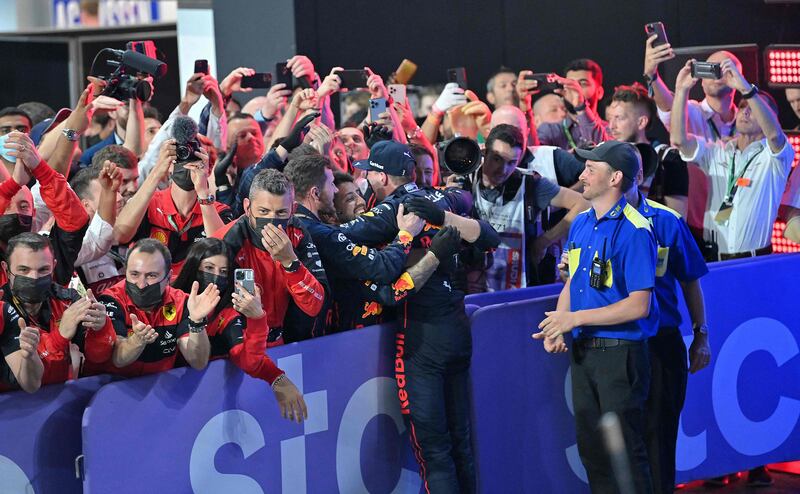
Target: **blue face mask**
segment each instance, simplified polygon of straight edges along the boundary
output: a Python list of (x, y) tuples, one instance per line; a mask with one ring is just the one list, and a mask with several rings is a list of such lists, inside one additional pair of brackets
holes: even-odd
[(8, 134), (1, 136), (0, 137), (0, 156), (7, 161), (12, 163), (16, 163), (16, 157), (8, 155), (8, 152), (12, 151), (12, 149), (4, 147), (8, 137)]

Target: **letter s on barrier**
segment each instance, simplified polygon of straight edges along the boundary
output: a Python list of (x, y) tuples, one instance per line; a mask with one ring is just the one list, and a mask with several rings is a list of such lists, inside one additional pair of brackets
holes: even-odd
[[(361, 473), (361, 446), (364, 430), (372, 419), (381, 414), (387, 415), (393, 419), (400, 435), (406, 430), (397, 401), (397, 388), (393, 379), (386, 377), (375, 377), (362, 384), (351, 397), (343, 413), (337, 439), (336, 456), (336, 473), (339, 492), (354, 494), (369, 494)], [(421, 480), (416, 472), (403, 468), (400, 473), (398, 482), (392, 492), (396, 494), (408, 492), (420, 492)]]
[(265, 441), (262, 428), (252, 415), (242, 410), (228, 410), (212, 417), (200, 431), (193, 445), (190, 460), (190, 481), (194, 494), (216, 494), (222, 492), (234, 492), (238, 494), (265, 494), (256, 480), (245, 475), (237, 474), (224, 474), (217, 471), (214, 464), (215, 455), (224, 444), (233, 443), (240, 447), (245, 459), (265, 446)]
[(24, 472), (14, 461), (7, 457), (0, 455), (0, 492), (17, 493), (27, 493), (34, 494), (34, 490), (29, 479)]
[(726, 340), (720, 350), (714, 370), (712, 389), (712, 400), (714, 412), (719, 428), (728, 443), (741, 454), (755, 456), (767, 453), (779, 447), (788, 439), (795, 428), (800, 417), (800, 401), (780, 395), (777, 407), (769, 418), (757, 422), (749, 419), (741, 410), (738, 389), (739, 374), (743, 363), (753, 352), (766, 351), (774, 358), (777, 366), (781, 366), (800, 352), (796, 338), (784, 324), (774, 319), (761, 317), (749, 320), (738, 326)]

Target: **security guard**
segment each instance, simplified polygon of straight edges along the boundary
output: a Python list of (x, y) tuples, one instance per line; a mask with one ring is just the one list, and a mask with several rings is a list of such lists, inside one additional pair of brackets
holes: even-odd
[(618, 488), (597, 425), (603, 413), (615, 412), (620, 420), (637, 493), (653, 493), (652, 480), (645, 441), (645, 404), (649, 389), (651, 371), (646, 339), (657, 333), (659, 313), (654, 295), (656, 268), (656, 243), (648, 221), (625, 199), (624, 194), (634, 187), (639, 167), (639, 159), (633, 145), (610, 140), (591, 150), (575, 150), (579, 157), (586, 159), (586, 167), (580, 178), (584, 188), (583, 197), (591, 202), (591, 209), (577, 216), (572, 225), (568, 240), (570, 264), (570, 277), (560, 295), (556, 311), (548, 312), (533, 337), (544, 340), (545, 349), (550, 353), (567, 351), (562, 334), (572, 331), (574, 342), (571, 357), (572, 388), (578, 448), (593, 493), (617, 492)]

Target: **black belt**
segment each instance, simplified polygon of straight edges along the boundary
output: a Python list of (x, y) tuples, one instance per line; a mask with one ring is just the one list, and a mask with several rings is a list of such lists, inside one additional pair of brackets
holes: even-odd
[(644, 342), (640, 340), (631, 340), (612, 338), (580, 338), (573, 343), (579, 347), (585, 349), (602, 349), (620, 346), (627, 346), (640, 345)]
[(761, 256), (770, 254), (774, 251), (771, 244), (767, 246), (753, 251), (748, 251), (730, 254), (720, 253), (719, 257), (721, 261), (728, 260)]

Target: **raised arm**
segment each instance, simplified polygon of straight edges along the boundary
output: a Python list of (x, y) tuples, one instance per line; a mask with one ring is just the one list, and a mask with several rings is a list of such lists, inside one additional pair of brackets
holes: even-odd
[(698, 78), (692, 78), (691, 73), (691, 64), (695, 61), (693, 59), (686, 62), (683, 68), (679, 71), (676, 82), (676, 89), (673, 101), (670, 124), (670, 140), (672, 145), (678, 148), (683, 156), (693, 156), (697, 147), (697, 143), (696, 138), (687, 132), (687, 108), (689, 92), (694, 85), (698, 82)]

